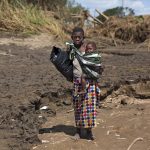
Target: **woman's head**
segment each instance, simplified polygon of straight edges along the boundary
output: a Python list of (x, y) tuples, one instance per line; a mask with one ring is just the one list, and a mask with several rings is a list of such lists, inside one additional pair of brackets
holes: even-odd
[(77, 27), (76, 26), (73, 30), (71, 37), (73, 42), (75, 46), (75, 47), (80, 48), (80, 47), (83, 43), (84, 37), (84, 30), (81, 28)]

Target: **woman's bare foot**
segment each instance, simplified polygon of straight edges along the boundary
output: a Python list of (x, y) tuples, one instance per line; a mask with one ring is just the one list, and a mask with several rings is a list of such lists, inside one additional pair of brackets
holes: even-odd
[(90, 128), (88, 129), (87, 130), (87, 139), (89, 140), (93, 140), (91, 141), (95, 140), (95, 138), (92, 132), (92, 129)]
[(74, 140), (79, 140), (81, 135), (81, 129), (79, 128), (75, 129), (77, 130), (76, 133), (72, 138)]
[(80, 139), (80, 135), (77, 133), (71, 138), (76, 141)]

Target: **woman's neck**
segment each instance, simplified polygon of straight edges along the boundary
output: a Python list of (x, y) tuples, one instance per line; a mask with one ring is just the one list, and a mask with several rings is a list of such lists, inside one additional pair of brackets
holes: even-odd
[(82, 45), (83, 44), (79, 45), (75, 45), (74, 43), (75, 48), (80, 49)]

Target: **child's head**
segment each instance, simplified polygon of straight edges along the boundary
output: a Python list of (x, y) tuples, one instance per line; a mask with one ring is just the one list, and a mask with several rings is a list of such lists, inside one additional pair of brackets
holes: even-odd
[(80, 48), (80, 47), (83, 43), (84, 37), (84, 30), (81, 28), (77, 27), (76, 26), (73, 30), (71, 37), (73, 41), (73, 45), (74, 43), (75, 47)]
[(88, 42), (86, 46), (86, 52), (92, 52), (96, 50), (97, 48), (95, 42)]

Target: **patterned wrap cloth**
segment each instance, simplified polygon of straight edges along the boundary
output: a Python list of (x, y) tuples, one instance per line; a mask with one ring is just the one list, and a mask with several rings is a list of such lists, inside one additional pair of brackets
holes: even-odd
[(100, 98), (100, 90), (96, 82), (95, 82), (91, 80), (86, 79), (86, 93), (79, 96), (76, 95), (76, 92), (81, 92), (82, 90), (81, 78), (74, 78), (74, 85), (73, 102), (75, 117), (75, 119), (76, 127), (81, 128), (89, 128), (96, 127), (96, 117), (97, 113), (96, 108), (98, 105)]

